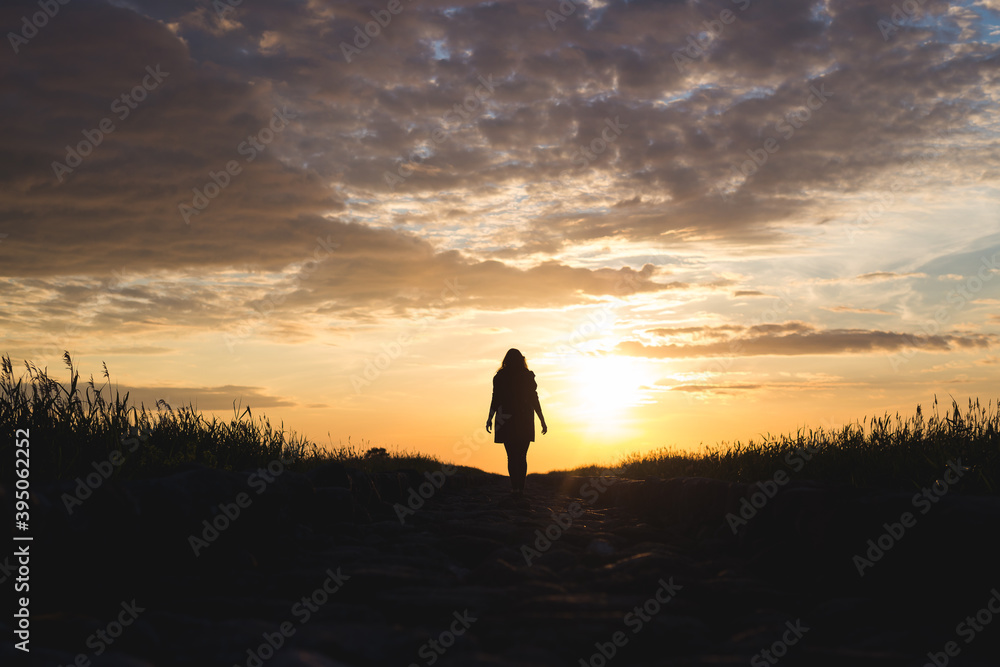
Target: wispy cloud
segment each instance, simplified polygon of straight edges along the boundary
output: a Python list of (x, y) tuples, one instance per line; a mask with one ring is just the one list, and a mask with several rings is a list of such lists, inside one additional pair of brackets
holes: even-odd
[(823, 309), (832, 312), (844, 313), (875, 314), (888, 315), (893, 314), (888, 311), (875, 308), (870, 308), (854, 307), (842, 305), (826, 307)]
[[(938, 335), (909, 334), (889, 331), (846, 329), (819, 329), (803, 322), (789, 322), (732, 329), (727, 327), (721, 330), (726, 339), (703, 343), (646, 344), (634, 340), (621, 342), (615, 350), (625, 355), (655, 358), (695, 358), (702, 357), (775, 355), (782, 356), (881, 353), (913, 348), (922, 350), (942, 352), (958, 349), (989, 349), (996, 341), (992, 334)], [(711, 336), (721, 331), (716, 327), (705, 327), (701, 332), (694, 332), (695, 336)]]

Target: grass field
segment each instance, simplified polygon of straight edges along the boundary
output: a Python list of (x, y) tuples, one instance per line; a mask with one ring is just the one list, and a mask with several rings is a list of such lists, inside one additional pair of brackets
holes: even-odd
[[(0, 359), (0, 432), (13, 435), (17, 428), (31, 430), (31, 476), (34, 481), (71, 479), (94, 472), (94, 465), (111, 460), (117, 477), (131, 478), (161, 475), (189, 462), (231, 470), (259, 468), (281, 457), (294, 460), (291, 468), (300, 471), (332, 459), (368, 471), (408, 468), (424, 471), (439, 468), (442, 462), (427, 455), (352, 444), (327, 450), (246, 409), (235, 408), (231, 420), (209, 419), (190, 406), (174, 408), (161, 401), (155, 406), (136, 405), (113, 388), (106, 365), (101, 385), (92, 378), (82, 384), (68, 352), (64, 357), (70, 381), (62, 384), (28, 361), (19, 377), (9, 357)], [(886, 415), (862, 420), (835, 430), (807, 430), (718, 446), (697, 454), (666, 450), (626, 455), (612, 468), (617, 475), (630, 478), (697, 476), (744, 482), (770, 479), (781, 469), (792, 478), (902, 490), (918, 490), (938, 480), (949, 461), (960, 461), (972, 469), (956, 490), (963, 493), (997, 494), (1000, 469), (1000, 416), (995, 403), (970, 402), (964, 411), (954, 402), (942, 416), (935, 397), (929, 417), (918, 405), (914, 416)], [(5, 437), (0, 445), (4, 462), (12, 460), (13, 438)], [(607, 468), (594, 466), (575, 469), (575, 474), (594, 474)]]
[[(838, 484), (899, 490), (917, 490), (929, 486), (943, 474), (950, 461), (972, 468), (955, 490), (966, 493), (996, 494), (1000, 471), (1000, 415), (994, 402), (983, 407), (978, 400), (970, 400), (964, 411), (955, 401), (942, 416), (936, 396), (929, 417), (918, 404), (913, 416), (889, 415), (869, 417), (835, 430), (800, 430), (794, 434), (766, 435), (761, 439), (715, 446), (698, 455), (665, 449), (642, 454), (625, 455), (614, 468), (618, 475), (631, 478), (697, 476), (743, 482), (771, 479), (781, 469), (792, 479), (808, 479)], [(597, 467), (581, 468), (580, 472), (596, 472)]]
[[(254, 415), (250, 407), (234, 409), (234, 415), (229, 421), (206, 417), (191, 406), (175, 408), (160, 400), (155, 406), (136, 405), (112, 387), (110, 375), (105, 365), (102, 385), (92, 379), (82, 383), (68, 353), (63, 357), (69, 373), (69, 383), (61, 383), (31, 363), (25, 361), (25, 373), (17, 378), (10, 357), (0, 359), (0, 430), (13, 436), (16, 429), (29, 429), (31, 446), (31, 477), (33, 481), (71, 479), (94, 472), (94, 465), (111, 460), (116, 477), (133, 478), (161, 475), (189, 462), (229, 470), (256, 469), (280, 458), (294, 461), (289, 467), (299, 472), (332, 459), (368, 471), (410, 468), (420, 471), (438, 469), (442, 462), (425, 455), (349, 444), (324, 449), (280, 425), (274, 426), (265, 415)], [(6, 457), (11, 455), (12, 439), (5, 439), (0, 447)]]

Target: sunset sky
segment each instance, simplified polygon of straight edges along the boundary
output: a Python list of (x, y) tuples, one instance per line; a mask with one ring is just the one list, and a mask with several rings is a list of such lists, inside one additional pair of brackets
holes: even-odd
[(104, 361), (122, 390), (151, 406), (159, 398), (230, 416), (234, 399), (325, 445), (351, 443), (421, 451), (492, 471), (505, 471), (503, 448), (484, 432), (493, 374), (508, 347), (520, 348), (537, 377), (550, 432), (529, 450), (529, 472), (615, 461), (622, 454), (666, 446), (687, 450), (806, 427), (831, 427), (885, 411), (911, 414), (918, 403), (1000, 397), (1000, 0), (915, 0), (526, 1), (376, 0), (366, 3), (301, 0), (4, 2), (0, 89), (4, 120), (0, 145), (0, 352), (67, 376), (60, 356), (67, 349), (84, 376), (100, 377)]

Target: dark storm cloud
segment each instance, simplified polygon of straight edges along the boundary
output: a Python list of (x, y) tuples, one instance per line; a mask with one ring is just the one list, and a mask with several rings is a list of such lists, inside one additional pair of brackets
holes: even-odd
[[(955, 150), (990, 113), (985, 101), (998, 76), (996, 44), (957, 37), (968, 20), (949, 12), (946, 2), (927, 0), (920, 11), (936, 28), (907, 25), (884, 40), (876, 21), (891, 14), (892, 3), (874, 0), (811, 2), (610, 2), (598, 9), (582, 5), (564, 21), (552, 25), (545, 15), (557, 2), (409, 2), (359, 48), (354, 40), (386, 3), (296, 2), (244, 3), (220, 16), (208, 2), (78, 2), (68, 4), (16, 54), (8, 50), (0, 61), (5, 127), (0, 173), (5, 195), (0, 206), (0, 273), (9, 276), (93, 275), (123, 267), (147, 270), (206, 270), (228, 267), (275, 271), (302, 259), (303, 251), (338, 227), (323, 215), (376, 215), (373, 205), (401, 197), (459, 193), (471, 218), (491, 212), (478, 198), (495, 187), (524, 186), (528, 203), (544, 202), (497, 258), (553, 253), (564, 245), (604, 237), (652, 242), (704, 239), (733, 243), (774, 239), (780, 223), (822, 204), (824, 194), (862, 190), (892, 178), (918, 155), (938, 166), (937, 181), (954, 179), (964, 165), (977, 164), (977, 174), (996, 173), (998, 151), (989, 137)], [(365, 285), (407, 280), (399, 264), (429, 283), (459, 269), (482, 286), (521, 275), (508, 266), (431, 252), (388, 230), (375, 240), (392, 249), (393, 263), (383, 264), (379, 249), (353, 261)], [(544, 263), (533, 276), (557, 277), (552, 288), (603, 294), (602, 277)], [(116, 126), (61, 182), (52, 167), (107, 118)], [(328, 266), (300, 296), (330, 302), (322, 286), (345, 288), (348, 300), (366, 289)], [(168, 73), (124, 119), (112, 111), (112, 102), (141, 84), (149, 66)], [(193, 205), (232, 160), (240, 169), (202, 211), (185, 222), (178, 205)], [(277, 108), (291, 120), (250, 162), (239, 147), (269, 126)], [(725, 9), (736, 17), (699, 54), (690, 45)], [(5, 34), (37, 5), (21, 1), (0, 11)], [(675, 56), (686, 48), (693, 59), (678, 69)], [(396, 264), (401, 247), (414, 253)], [(387, 184), (386, 173), (406, 176)], [(345, 44), (360, 52), (345, 57)]]
[[(292, 57), (273, 62), (254, 54), (236, 69), (233, 52), (249, 45), (246, 29), (221, 31), (217, 17), (203, 8), (177, 18), (185, 44), (167, 26), (125, 10), (92, 3), (66, 9), (63, 23), (55, 21), (12, 62), (5, 59), (5, 94), (18, 101), (8, 122), (17, 129), (2, 148), (6, 191), (1, 213), (9, 234), (1, 248), (3, 273), (23, 280), (9, 285), (6, 305), (30, 308), (30, 321), (44, 324), (61, 341), (88, 330), (138, 331), (149, 326), (220, 326), (258, 305), (238, 290), (198, 283), (198, 272), (231, 267), (275, 272), (292, 263), (325, 258), (331, 253), (322, 242), (337, 237), (338, 253), (287, 298), (288, 306), (352, 312), (387, 304), (399, 310), (436, 306), (446, 279), (457, 283), (470, 304), (485, 308), (576, 303), (593, 296), (662, 289), (650, 281), (651, 270), (593, 271), (547, 262), (525, 272), (494, 261), (475, 262), (453, 251), (441, 253), (417, 237), (324, 219), (316, 214), (344, 208), (316, 171), (277, 160), (278, 148), (314, 150), (309, 139), (314, 130), (321, 150), (327, 129), (333, 136), (366, 126), (342, 113), (310, 125), (311, 106), (288, 100), (267, 77), (270, 69), (291, 66)], [(275, 108), (292, 122), (260, 149), (246, 139), (274, 126)], [(89, 136), (101, 138), (78, 165), (66, 159), (66, 144), (76, 147)], [(147, 65), (159, 71), (161, 80), (136, 103), (130, 92), (148, 76)], [(227, 184), (199, 213), (192, 187), (206, 193), (213, 181)], [(160, 271), (148, 284), (122, 284), (114, 275), (137, 277)], [(280, 12), (258, 30), (289, 29)], [(94, 55), (87, 62), (73, 56), (74, 45)], [(381, 96), (383, 108), (402, 93), (390, 91)], [(263, 297), (286, 296), (281, 283)], [(106, 117), (115, 129), (95, 134)], [(195, 51), (226, 62), (198, 61)], [(74, 165), (56, 174), (53, 162)], [(415, 89), (406, 101), (419, 102), (422, 93)], [(124, 93), (135, 108), (116, 102)], [(192, 206), (185, 221), (179, 205)], [(240, 173), (225, 173), (232, 160)], [(185, 274), (165, 276), (172, 269)]]
[[(779, 324), (769, 324), (746, 327), (731, 325), (650, 330), (650, 334), (667, 337), (681, 335), (689, 337), (691, 342), (646, 345), (638, 341), (624, 341), (615, 348), (618, 353), (649, 358), (699, 358), (704, 357), (777, 355), (781, 356), (855, 354), (896, 351), (911, 348), (929, 351), (943, 352), (964, 349), (989, 349), (996, 341), (996, 336), (989, 334), (926, 335), (874, 330), (848, 329), (819, 329), (807, 323), (793, 321)], [(707, 339), (711, 342), (698, 342)]]
[[(581, 8), (553, 29), (540, 17), (556, 3), (497, 4), (463, 9), (446, 18), (434, 9), (409, 13), (411, 36), (442, 41), (451, 53), (447, 60), (434, 60), (420, 42), (406, 46), (389, 27), (353, 66), (366, 77), (358, 93), (372, 100), (368, 130), (345, 177), (349, 186), (375, 193), (413, 193), (523, 182), (537, 197), (561, 191), (564, 197), (527, 232), (567, 242), (605, 237), (653, 240), (664, 234), (737, 242), (774, 236), (772, 224), (818, 204), (817, 194), (861, 190), (912, 166), (914, 156), (947, 168), (934, 177), (949, 181), (974, 160), (997, 164), (989, 141), (972, 145), (971, 153), (949, 149), (975, 133), (974, 124), (985, 119), (986, 109), (976, 101), (996, 82), (995, 44), (965, 43), (956, 55), (951, 45), (958, 30), (944, 3), (925, 2), (921, 11), (941, 25), (936, 31), (910, 26), (884, 41), (876, 22), (891, 13), (891, 2), (753, 3), (681, 73), (674, 65), (674, 54), (733, 3), (611, 3), (599, 11)], [(427, 140), (450, 106), (466, 97), (480, 74), (493, 75), (497, 83), (489, 100), (440, 145)], [(602, 196), (640, 204), (580, 215), (575, 189), (592, 177), (609, 178)], [(430, 147), (432, 155), (411, 164), (413, 173), (391, 187), (383, 182), (386, 170), (394, 174), (416, 149)], [(414, 97), (414, 85), (423, 90), (407, 108), (395, 103), (401, 96)], [(412, 63), (420, 62), (419, 83), (410, 79)], [(536, 250), (535, 239), (525, 239), (524, 252)], [(605, 134), (609, 120), (622, 132)], [(773, 137), (776, 153), (762, 148)]]
[[(0, 250), (0, 272), (9, 276), (44, 275), (91, 275), (125, 267), (149, 269), (219, 266), (254, 266), (277, 269), (293, 259), (302, 245), (325, 229), (316, 216), (301, 217), (301, 213), (340, 207), (312, 173), (287, 167), (275, 159), (274, 148), (287, 137), (279, 136), (250, 162), (237, 152), (240, 144), (269, 124), (273, 109), (283, 107), (267, 80), (249, 80), (214, 64), (193, 61), (187, 46), (167, 27), (124, 9), (93, 3), (76, 3), (66, 6), (16, 58), (3, 57), (2, 92), (9, 108), (0, 175), (6, 192), (0, 208), (0, 226), (10, 235)], [(202, 188), (233, 159), (243, 168), (188, 226), (180, 214), (179, 204), (192, 202), (192, 188)], [(141, 84), (153, 84), (146, 67), (159, 71), (159, 83), (150, 90)], [(66, 146), (89, 153), (78, 163), (68, 154)], [(26, 5), (4, 9), (5, 24)], [(76, 165), (69, 174), (52, 164)]]

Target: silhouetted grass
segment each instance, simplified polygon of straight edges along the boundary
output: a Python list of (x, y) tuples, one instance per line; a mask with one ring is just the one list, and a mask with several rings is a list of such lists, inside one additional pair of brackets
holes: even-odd
[[(700, 454), (683, 453), (665, 448), (645, 454), (634, 453), (626, 456), (612, 468), (616, 474), (627, 478), (698, 476), (741, 482), (751, 482), (772, 479), (778, 470), (783, 470), (793, 479), (808, 479), (855, 486), (902, 490), (917, 490), (930, 485), (942, 475), (948, 462), (959, 460), (971, 469), (955, 487), (957, 492), (997, 494), (1000, 471), (1000, 414), (992, 401), (986, 407), (971, 398), (965, 413), (953, 400), (951, 411), (941, 417), (935, 396), (932, 416), (926, 419), (919, 404), (914, 416), (905, 418), (897, 414), (871, 418), (833, 430), (801, 429), (794, 434), (764, 435), (763, 439), (718, 446)], [(582, 470), (600, 470), (592, 466)]]
[(63, 357), (70, 376), (68, 385), (59, 382), (30, 362), (25, 362), (26, 373), (17, 379), (9, 356), (0, 358), (0, 433), (5, 434), (0, 444), (0, 454), (5, 462), (13, 461), (13, 440), (16, 429), (29, 429), (31, 479), (37, 482), (73, 478), (94, 472), (94, 465), (117, 460), (113, 453), (117, 450), (125, 461), (114, 468), (114, 475), (128, 478), (160, 475), (191, 463), (229, 470), (255, 469), (283, 457), (295, 461), (288, 467), (300, 471), (332, 459), (368, 471), (409, 468), (421, 471), (436, 469), (442, 465), (436, 459), (416, 454), (374, 450), (364, 451), (350, 444), (328, 451), (280, 426), (274, 427), (265, 416), (254, 416), (249, 406), (242, 410), (234, 406), (234, 416), (229, 421), (206, 417), (191, 406), (175, 409), (161, 400), (152, 408), (129, 402), (129, 395), (112, 388), (108, 368), (104, 365), (104, 383), (98, 387), (93, 378), (82, 384), (68, 352)]
[[(16, 379), (10, 357), (0, 357), (0, 434), (0, 457), (11, 462), (15, 429), (30, 429), (32, 481), (76, 478), (90, 473), (117, 450), (125, 460), (113, 473), (128, 478), (160, 475), (192, 463), (230, 470), (247, 470), (264, 466), (280, 457), (294, 460), (291, 469), (301, 471), (330, 460), (371, 472), (412, 469), (422, 472), (441, 468), (437, 457), (349, 443), (328, 450), (251, 412), (235, 407), (231, 420), (209, 419), (191, 406), (176, 409), (159, 400), (153, 408), (131, 403), (112, 386), (106, 365), (100, 387), (92, 378), (82, 385), (68, 353), (63, 356), (70, 375), (69, 384), (62, 384), (28, 361), (25, 376)], [(812, 429), (710, 448), (703, 453), (688, 453), (664, 448), (648, 453), (627, 455), (610, 468), (613, 474), (629, 478), (698, 476), (748, 483), (772, 478), (782, 469), (793, 479), (812, 479), (831, 483), (916, 491), (938, 480), (951, 460), (973, 468), (955, 487), (960, 493), (997, 493), (1000, 476), (1000, 413), (992, 402), (985, 407), (973, 399), (964, 413), (953, 400), (951, 411), (941, 417), (935, 396), (934, 415), (926, 419), (919, 405), (913, 417), (883, 415), (834, 430)], [(608, 468), (594, 465), (574, 469), (575, 474), (607, 474)]]

